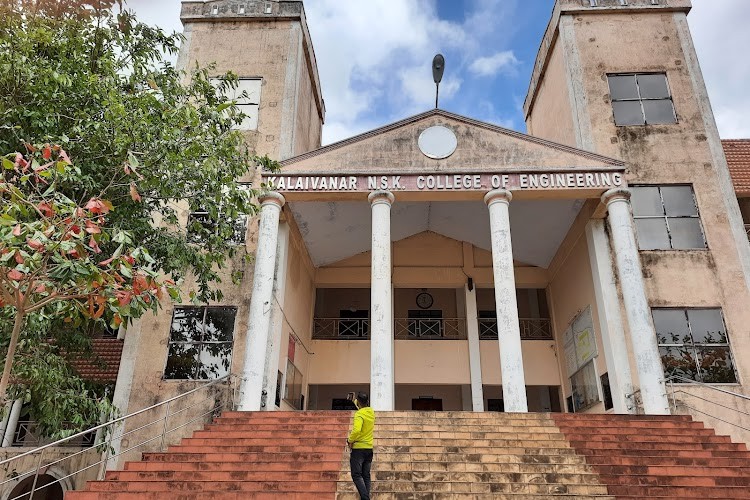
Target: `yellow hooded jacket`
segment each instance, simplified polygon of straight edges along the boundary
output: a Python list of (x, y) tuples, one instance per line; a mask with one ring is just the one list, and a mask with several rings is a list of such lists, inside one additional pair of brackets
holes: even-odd
[(353, 420), (353, 425), (352, 430), (348, 438), (348, 442), (351, 443), (353, 449), (373, 449), (373, 434), (375, 419), (375, 415), (374, 410), (370, 407), (365, 407), (358, 410), (355, 414)]

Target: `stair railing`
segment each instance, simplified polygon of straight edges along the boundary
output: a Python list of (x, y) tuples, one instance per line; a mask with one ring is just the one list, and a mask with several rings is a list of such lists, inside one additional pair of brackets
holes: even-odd
[[(159, 451), (163, 451), (170, 434), (198, 422), (206, 423), (225, 410), (233, 410), (237, 388), (237, 378), (232, 375), (226, 375), (201, 386), (145, 408), (7, 459), (0, 461), (0, 491), (5, 490), (11, 482), (18, 484), (33, 477), (30, 490), (24, 488), (20, 494), (11, 498), (9, 492), (7, 500), (33, 500), (34, 494), (58, 483), (71, 482), (74, 476), (98, 468), (95, 476), (87, 477), (86, 480), (103, 479), (110, 461), (132, 451), (140, 449), (152, 443), (159, 442)], [(94, 446), (57, 458), (53, 457), (53, 450), (93, 432), (97, 435)], [(44, 474), (51, 468), (81, 456), (81, 464), (77, 469), (38, 487), (39, 476)], [(123, 439), (136, 433), (146, 434), (134, 437), (145, 439), (134, 445), (128, 444), (126, 449), (120, 449)], [(144, 424), (135, 423), (136, 427), (126, 431), (127, 424), (145, 418), (148, 422)], [(21, 472), (13, 469), (27, 467), (22, 464), (30, 462), (36, 463), (34, 467)], [(190, 410), (197, 410), (198, 414), (194, 416)], [(44, 462), (45, 455), (52, 459)]]
[[(692, 412), (695, 412), (740, 429), (746, 431), (750, 431), (750, 429), (745, 422), (747, 421), (746, 417), (750, 417), (750, 413), (740, 409), (722, 403), (713, 398), (705, 397), (694, 392), (686, 389), (690, 387), (699, 387), (714, 391), (715, 395), (729, 396), (734, 401), (746, 401), (750, 402), (750, 396), (730, 391), (714, 385), (708, 384), (677, 375), (671, 375), (666, 380), (668, 387), (670, 406), (673, 413), (677, 412), (678, 408), (684, 408)], [(685, 400), (689, 398), (693, 398), (708, 403), (714, 408), (720, 408), (734, 412), (741, 419), (742, 423), (737, 423), (707, 412), (703, 409), (700, 409)]]

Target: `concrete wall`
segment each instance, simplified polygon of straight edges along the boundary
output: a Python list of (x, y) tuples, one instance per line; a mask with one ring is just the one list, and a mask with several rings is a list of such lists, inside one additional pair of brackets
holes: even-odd
[(556, 39), (550, 52), (550, 56), (544, 78), (540, 83), (537, 93), (535, 106), (546, 111), (542, 113), (536, 113), (528, 117), (526, 124), (528, 134), (576, 147), (576, 141), (571, 104), (571, 94), (569, 90), (567, 69), (563, 61), (565, 57), (561, 42)]
[(209, 5), (198, 2), (183, 2), (181, 18), (185, 27), (186, 39), (179, 58), (179, 66), (189, 71), (198, 63), (202, 68), (214, 63), (216, 75), (230, 71), (241, 77), (258, 77), (263, 78), (257, 131), (247, 131), (245, 135), (250, 148), (260, 154), (268, 154), (272, 159), (282, 160), (318, 148), (320, 144), (324, 111), (315, 58), (301, 2), (272, 3), (272, 14), (264, 14), (264, 2), (246, 0), (246, 14), (238, 14), (238, 2), (231, 0), (210, 2), (219, 6), (219, 12), (214, 16)]
[[(99, 466), (77, 473), (76, 472), (96, 462), (101, 459), (101, 453), (94, 448), (84, 449), (85, 450), (53, 447), (45, 450), (42, 465), (48, 467), (45, 473), (59, 480), (60, 487), (65, 491), (84, 488), (86, 481), (95, 480), (99, 470)], [(0, 482), (17, 475), (18, 479), (0, 487), (0, 498), (8, 498), (13, 489), (22, 481), (34, 473), (39, 465), (39, 455), (32, 454), (12, 462), (0, 470)], [(0, 453), (0, 461), (6, 460), (32, 450), (29, 448), (1, 448)], [(44, 489), (34, 494), (34, 497), (44, 498)], [(59, 462), (53, 465), (48, 465), (54, 462)], [(75, 474), (70, 477), (65, 476)]]

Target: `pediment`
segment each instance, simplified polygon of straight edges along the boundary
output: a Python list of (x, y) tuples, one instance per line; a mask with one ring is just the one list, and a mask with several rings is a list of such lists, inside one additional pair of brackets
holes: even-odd
[[(622, 161), (528, 135), (440, 110), (433, 110), (415, 116), (283, 161), (283, 174), (332, 173), (362, 174), (377, 173), (463, 172), (504, 171), (538, 169), (542, 170), (615, 169), (621, 170), (625, 165)], [(427, 127), (442, 125), (452, 130), (458, 139), (455, 152), (446, 159), (430, 159), (420, 151), (418, 144), (419, 136)]]

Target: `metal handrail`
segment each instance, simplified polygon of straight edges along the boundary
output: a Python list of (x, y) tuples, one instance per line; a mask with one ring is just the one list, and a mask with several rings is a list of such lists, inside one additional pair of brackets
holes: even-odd
[[(166, 435), (213, 414), (227, 406), (232, 407), (234, 402), (234, 388), (231, 381), (236, 377), (230, 374), (201, 385), (193, 389), (150, 406), (45, 445), (1, 461), (0, 467), (8, 471), (12, 463), (34, 455), (39, 455), (35, 469), (16, 474), (0, 482), (0, 488), (11, 482), (20, 481), (29, 477), (34, 477), (31, 493), (24, 493), (16, 498), (27, 497), (31, 500), (34, 493), (94, 467), (101, 466), (97, 477), (101, 479), (110, 460), (154, 441), (161, 440), (161, 449), (163, 449), (166, 441)], [(98, 440), (94, 447), (105, 447), (100, 459), (82, 466), (77, 470), (48, 484), (36, 488), (37, 479), (42, 470), (90, 451), (92, 446), (43, 464), (42, 459), (46, 450), (55, 447), (64, 446), (65, 443), (96, 431), (98, 437), (105, 432), (109, 435)], [(214, 398), (214, 396), (203, 398), (178, 410), (170, 412), (170, 405), (193, 394), (226, 384), (232, 392), (224, 403), (212, 403), (209, 410), (175, 427), (170, 427), (169, 419), (198, 406)], [(126, 436), (162, 422), (162, 429), (156, 436), (129, 447), (111, 455), (113, 442), (119, 442)], [(163, 416), (115, 436), (117, 429), (128, 420), (163, 407), (167, 409)]]
[[(670, 399), (670, 404), (672, 411), (676, 411), (679, 405), (689, 410), (722, 422), (745, 431), (750, 431), (750, 428), (744, 426), (738, 423), (727, 420), (689, 405), (685, 401), (676, 399), (676, 394), (683, 394), (711, 404), (715, 407), (719, 407), (746, 416), (750, 416), (750, 413), (721, 403), (712, 399), (706, 398), (685, 390), (684, 387), (691, 385), (709, 389), (716, 392), (728, 395), (734, 398), (746, 401), (750, 401), (750, 396), (738, 393), (678, 375), (671, 375), (664, 381), (669, 385)], [(675, 383), (679, 384), (677, 390), (675, 390)]]

